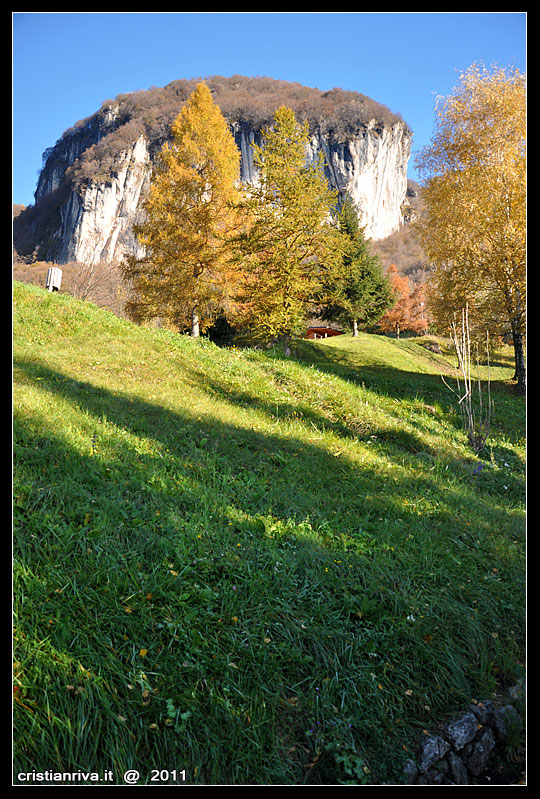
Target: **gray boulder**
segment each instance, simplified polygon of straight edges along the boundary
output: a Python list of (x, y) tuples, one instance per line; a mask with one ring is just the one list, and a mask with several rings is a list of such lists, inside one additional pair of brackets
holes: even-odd
[(477, 732), (478, 726), (478, 721), (473, 712), (466, 714), (451, 722), (447, 727), (447, 733), (455, 750), (460, 750), (473, 739)]

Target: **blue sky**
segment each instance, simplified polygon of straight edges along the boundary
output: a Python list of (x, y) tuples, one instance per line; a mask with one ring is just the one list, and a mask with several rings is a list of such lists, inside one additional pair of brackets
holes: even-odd
[[(435, 95), (448, 95), (457, 83), (459, 72), (476, 62), (526, 71), (526, 12), (357, 13), (269, 12), (148, 13), (144, 12), (106, 13), (14, 12), (12, 16), (13, 54), (13, 203), (32, 204), (43, 153), (73, 124), (97, 111), (103, 101), (122, 93), (162, 86), (175, 79), (221, 75), (268, 76), (326, 90), (337, 87), (362, 93), (400, 113), (413, 130), (413, 151), (429, 143), (433, 133)], [(408, 176), (417, 179), (412, 157)]]

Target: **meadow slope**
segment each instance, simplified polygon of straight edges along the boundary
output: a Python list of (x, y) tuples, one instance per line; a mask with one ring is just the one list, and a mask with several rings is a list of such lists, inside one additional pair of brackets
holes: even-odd
[(479, 458), (468, 449), (454, 398), (440, 377), (451, 373), (451, 357), (428, 352), (415, 338), (401, 341), (378, 336), (339, 337), (319, 342), (297, 341), (292, 359), (277, 350), (220, 348), (207, 341), (139, 327), (92, 305), (17, 283), (13, 291), (15, 773), (46, 770), (98, 772), (119, 785), (126, 769), (138, 769), (141, 784), (150, 784), (153, 769), (168, 783), (286, 785), (400, 782), (403, 762), (419, 737), (474, 698), (492, 696), (523, 674), (525, 639), (525, 402), (511, 392), (512, 360), (501, 352), (491, 369), (495, 413), (488, 445)]

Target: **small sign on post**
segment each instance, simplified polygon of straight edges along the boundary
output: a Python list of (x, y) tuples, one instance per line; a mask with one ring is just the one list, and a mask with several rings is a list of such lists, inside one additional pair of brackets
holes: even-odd
[(49, 291), (59, 291), (60, 289), (62, 277), (62, 270), (57, 267), (52, 267), (47, 270), (46, 287)]

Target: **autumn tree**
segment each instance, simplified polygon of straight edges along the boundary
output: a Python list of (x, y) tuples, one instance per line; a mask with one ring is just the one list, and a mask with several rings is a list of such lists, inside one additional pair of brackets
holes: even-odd
[(322, 275), (339, 255), (339, 238), (331, 223), (331, 215), (337, 199), (336, 192), (330, 189), (325, 176), (322, 158), (310, 163), (307, 159), (307, 148), (309, 141), (309, 125), (298, 123), (291, 108), (281, 106), (274, 114), (273, 123), (262, 131), (261, 145), (254, 146), (254, 162), (258, 170), (258, 180), (247, 188), (242, 207), (246, 229), (235, 241), (237, 254), (241, 261), (245, 277), (237, 297), (240, 306), (239, 323), (249, 328), (253, 337), (266, 340), (279, 338), (283, 341), (286, 353), (290, 353), (290, 336), (300, 331), (320, 291)]
[(204, 83), (199, 83), (172, 125), (172, 141), (165, 144), (156, 161), (149, 193), (144, 204), (145, 219), (133, 228), (145, 251), (144, 257), (128, 257), (123, 266), (124, 277), (132, 284), (134, 297), (128, 304), (128, 311), (132, 317), (141, 320), (159, 318), (180, 329), (189, 328), (194, 337), (211, 324), (217, 312), (226, 302), (230, 284), (231, 271), (226, 241), (235, 222), (233, 209), (239, 172), (240, 155), (228, 126), (218, 106), (214, 104), (210, 90)]
[(383, 332), (395, 334), (398, 339), (401, 333), (415, 327), (413, 320), (411, 291), (407, 277), (399, 274), (396, 266), (392, 263), (388, 269), (388, 276), (392, 287), (392, 291), (394, 299), (394, 304), (382, 317), (377, 325)]
[(511, 334), (514, 346), (515, 378), (521, 391), (525, 390), (524, 344), (526, 309), (526, 97), (525, 76), (516, 69), (487, 68), (475, 64), (462, 74), (452, 94), (437, 101), (435, 132), (430, 145), (422, 149), (415, 160), (424, 182), (421, 194), (427, 209), (427, 218), (418, 225), (418, 235), (433, 267), (428, 286), (428, 300), (433, 313), (441, 324), (450, 326), (453, 317), (467, 304), (471, 317), (476, 316), (478, 328), (494, 333)]
[(350, 197), (346, 194), (338, 218), (338, 228), (344, 238), (344, 250), (342, 258), (328, 274), (324, 281), (326, 295), (320, 309), (320, 314), (323, 318), (350, 326), (353, 336), (357, 336), (359, 327), (364, 329), (375, 324), (394, 302), (392, 286), (377, 256), (371, 254), (369, 243), (359, 225), (358, 216)]
[(409, 320), (407, 330), (419, 334), (425, 334), (430, 324), (430, 315), (427, 307), (426, 298), (426, 289), (424, 283), (418, 283), (413, 289), (410, 294), (410, 307)]

